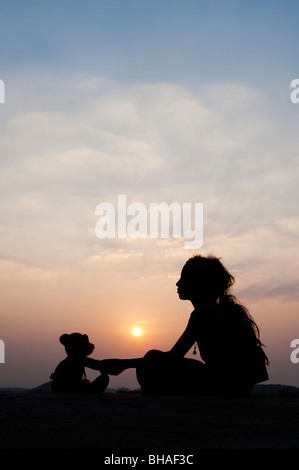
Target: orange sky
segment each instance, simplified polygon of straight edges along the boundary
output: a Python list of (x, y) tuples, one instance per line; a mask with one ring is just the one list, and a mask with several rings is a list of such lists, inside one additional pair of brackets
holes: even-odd
[[(2, 336), (5, 343), (6, 363), (0, 365), (1, 371), (0, 386), (18, 386), (33, 387), (48, 381), (50, 374), (60, 360), (66, 356), (59, 339), (60, 334), (77, 331), (87, 333), (96, 347), (92, 357), (99, 358), (124, 357), (140, 357), (149, 349), (155, 348), (165, 350), (171, 347), (185, 328), (192, 309), (191, 303), (178, 299), (175, 285), (188, 252), (181, 248), (177, 262), (168, 262), (166, 256), (160, 268), (158, 263), (152, 268), (152, 272), (144, 276), (137, 272), (129, 275), (130, 268), (134, 269), (134, 260), (110, 264), (106, 262), (99, 264), (99, 269), (79, 269), (52, 277), (26, 270), (22, 273), (20, 267), (16, 270), (11, 265), (11, 278), (2, 276), (2, 307), (6, 314), (2, 318)], [(262, 340), (267, 346), (266, 350), (271, 362), (269, 370), (270, 383), (284, 383), (299, 386), (299, 366), (290, 362), (290, 341), (296, 337), (297, 312), (297, 302), (274, 299), (259, 299), (241, 298), (250, 309), (261, 330)], [(134, 371), (128, 371), (118, 377), (111, 377), (110, 387), (137, 387)], [(133, 337), (132, 332), (133, 327), (140, 327), (144, 333), (139, 337)], [(240, 276), (240, 285), (251, 277), (251, 273)], [(238, 294), (238, 277), (234, 293)], [(95, 372), (88, 372), (90, 378), (94, 377)]]

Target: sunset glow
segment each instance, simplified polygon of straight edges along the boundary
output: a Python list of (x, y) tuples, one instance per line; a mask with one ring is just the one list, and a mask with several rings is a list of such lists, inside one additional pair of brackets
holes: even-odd
[(143, 333), (142, 332), (140, 328), (135, 328), (132, 330), (132, 334), (135, 336), (139, 336)]

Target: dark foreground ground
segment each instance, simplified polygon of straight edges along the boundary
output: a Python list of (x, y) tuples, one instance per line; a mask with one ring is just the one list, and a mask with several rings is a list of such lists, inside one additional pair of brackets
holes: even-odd
[(0, 449), (105, 449), (115, 452), (126, 449), (148, 449), (162, 452), (166, 449), (181, 452), (187, 449), (299, 449), (299, 396), (290, 394), (285, 396), (277, 394), (252, 394), (247, 399), (165, 397), (161, 396), (149, 397), (136, 392), (126, 393), (106, 393), (100, 396), (88, 395), (54, 394), (44, 389), (0, 391)]

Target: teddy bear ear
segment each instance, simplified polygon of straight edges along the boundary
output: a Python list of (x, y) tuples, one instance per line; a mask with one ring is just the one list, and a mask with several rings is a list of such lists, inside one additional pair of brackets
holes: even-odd
[(65, 345), (69, 336), (68, 334), (64, 334), (60, 336), (59, 340), (61, 343), (61, 344)]

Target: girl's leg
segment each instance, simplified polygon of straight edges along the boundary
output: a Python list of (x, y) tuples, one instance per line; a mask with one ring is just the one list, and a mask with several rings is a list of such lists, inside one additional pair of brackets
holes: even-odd
[(136, 369), (137, 380), (141, 386), (142, 393), (149, 394), (187, 395), (203, 395), (207, 394), (206, 387), (207, 382), (206, 377), (206, 368), (204, 364), (197, 360), (182, 358), (173, 358), (166, 353), (156, 350), (151, 350), (145, 355), (141, 364)]

